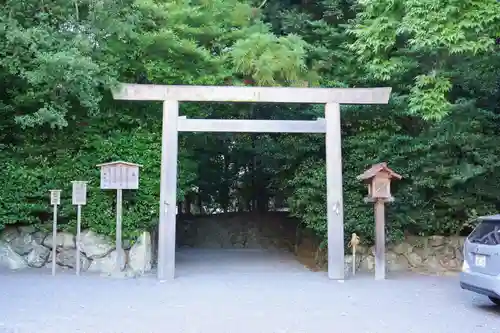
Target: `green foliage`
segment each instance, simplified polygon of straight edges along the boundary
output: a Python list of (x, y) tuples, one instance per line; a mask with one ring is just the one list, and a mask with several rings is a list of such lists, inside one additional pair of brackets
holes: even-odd
[[(404, 93), (409, 95), (409, 113), (419, 115), (428, 120), (438, 120), (447, 115), (451, 109), (447, 94), (451, 86), (452, 73), (459, 57), (476, 56), (484, 54), (492, 55), (498, 51), (495, 45), (495, 38), (500, 26), (500, 2), (493, 0), (477, 0), (473, 1), (449, 0), (436, 1), (404, 0), (399, 1), (385, 0), (361, 1), (362, 8), (348, 31), (357, 38), (348, 46), (365, 66), (367, 73), (377, 80), (393, 83), (398, 81), (405, 85)], [(406, 79), (415, 78), (413, 83)]]
[(289, 183), (294, 190), (292, 194), (289, 198), (289, 205), (293, 215), (299, 218), (309, 228), (313, 230), (321, 237), (326, 238), (327, 234), (326, 221), (326, 190), (326, 173), (324, 161), (316, 162), (318, 161), (309, 160), (303, 163)]
[(113, 83), (117, 76), (109, 48), (119, 40), (125, 38), (130, 29), (127, 20), (131, 18), (127, 13), (127, 5), (124, 1), (121, 8), (109, 1), (102, 2), (88, 1), (76, 3), (64, 1), (51, 1), (47, 2), (35, 1), (5, 1), (0, 11), (0, 78), (4, 82), (9, 82), (3, 90), (2, 101), (11, 118), (14, 113), (16, 121), (24, 127), (30, 127), (45, 124), (55, 127), (67, 126), (66, 116), (73, 108), (92, 115), (98, 112), (103, 95), (102, 88)]
[(291, 85), (295, 85), (300, 84), (299, 80), (306, 76), (307, 68), (305, 62), (306, 50), (305, 48), (306, 44), (300, 37), (293, 35), (289, 35), (285, 37), (278, 37), (268, 34), (254, 34), (247, 39), (241, 40), (236, 43), (232, 51), (231, 55), (235, 64), (236, 71), (248, 77), (251, 77), (257, 84), (266, 86), (287, 83)]
[(439, 76), (435, 73), (431, 73), (430, 75), (420, 75), (416, 77), (415, 84), (411, 89), (408, 104), (409, 113), (413, 115), (426, 115), (426, 118), (431, 119), (438, 119), (447, 113), (451, 106), (451, 104), (446, 97), (452, 87), (452, 85), (449, 79)]

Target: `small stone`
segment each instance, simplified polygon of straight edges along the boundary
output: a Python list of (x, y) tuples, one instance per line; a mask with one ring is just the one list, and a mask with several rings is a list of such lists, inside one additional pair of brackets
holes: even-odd
[(115, 247), (109, 238), (102, 235), (96, 233), (90, 230), (86, 230), (81, 233), (80, 240), (80, 249), (87, 257), (91, 259), (95, 259), (102, 258), (108, 255)]
[(408, 261), (405, 257), (404, 255), (397, 255), (396, 253), (392, 252), (388, 252), (386, 255), (386, 262), (387, 270), (390, 271), (395, 272), (400, 271), (404, 271), (408, 270)]
[(433, 248), (433, 255), (443, 257), (447, 257), (452, 258), (456, 257), (456, 248), (448, 244), (445, 244), (445, 245)]
[(392, 251), (397, 254), (407, 254), (413, 251), (413, 247), (411, 244), (404, 242), (403, 242), (396, 245), (392, 248)]
[[(71, 233), (63, 232), (58, 232), (56, 235), (56, 247), (66, 249), (76, 249), (74, 237)], [(52, 243), (53, 241), (53, 237), (52, 233), (49, 233), (45, 238), (43, 241), (43, 245), (51, 249), (52, 249), (53, 245)]]
[(417, 253), (413, 252), (410, 252), (406, 257), (410, 265), (414, 267), (418, 267), (422, 265), (422, 257), (420, 257)]
[(428, 243), (428, 239), (427, 237), (417, 236), (407, 236), (406, 238), (406, 242), (411, 245), (415, 248), (422, 248), (427, 247)]
[(47, 235), (46, 233), (39, 231), (37, 231), (33, 233), (32, 232), (31, 236), (33, 240), (36, 244), (38, 244), (42, 245), (43, 243), (43, 241)]
[(448, 268), (451, 270), (461, 270), (461, 269), (463, 262), (462, 260), (454, 259), (450, 259), (448, 263)]
[(28, 266), (24, 259), (11, 248), (10, 245), (0, 240), (0, 267), (7, 268), (13, 270), (17, 270), (27, 268)]
[(430, 236), (428, 240), (429, 240), (429, 246), (436, 247), (444, 245), (446, 242), (446, 238), (443, 236), (438, 236), (434, 235), (436, 236)]
[(374, 256), (369, 255), (364, 257), (363, 257), (361, 262), (360, 265), (360, 271), (371, 272), (373, 272), (375, 268), (375, 260)]
[(446, 270), (441, 264), (440, 259), (435, 256), (429, 256), (423, 263), (423, 264), (427, 270), (433, 272), (437, 273), (442, 272)]
[(19, 232), (18, 232), (17, 228), (10, 226), (9, 226), (5, 228), (0, 235), (0, 241), (7, 242), (5, 243), (10, 243), (12, 240), (20, 236)]
[[(431, 255), (432, 255), (432, 248), (428, 246), (424, 246), (426, 247), (414, 247), (412, 253), (414, 253), (418, 255), (422, 260), (422, 261), (424, 260)], [(409, 254), (408, 255), (409, 257)]]
[(128, 254), (129, 254), (128, 266), (134, 273), (142, 274), (151, 270), (152, 252), (152, 248), (151, 237), (149, 232), (143, 232), (136, 242), (131, 248)]
[(24, 234), (20, 233), (18, 236), (11, 240), (9, 244), (14, 251), (18, 254), (22, 256), (26, 255), (32, 251), (33, 247), (37, 245), (36, 243), (30, 234)]
[[(105, 257), (101, 258), (93, 259), (87, 271), (95, 272), (106, 273), (105, 274), (114, 272), (120, 270), (120, 271), (124, 269), (123, 262), (118, 270), (117, 259), (117, 252), (118, 251), (114, 250)], [(122, 258), (125, 258), (125, 253), (122, 249)]]
[(28, 226), (19, 226), (18, 229), (19, 233), (24, 235), (25, 234), (32, 234), (36, 232), (36, 228), (30, 225), (26, 225)]
[[(60, 266), (71, 268), (76, 268), (76, 264), (77, 260), (76, 255), (76, 250), (72, 249), (62, 249), (56, 254), (57, 264)], [(86, 271), (90, 264), (89, 259), (82, 253), (80, 253), (80, 265), (81, 271)], [(51, 262), (51, 258), (50, 256), (49, 262)]]
[(447, 243), (453, 247), (458, 249), (462, 249), (464, 246), (465, 238), (467, 237), (459, 236), (451, 236), (447, 238)]
[(25, 258), (27, 263), (29, 267), (39, 268), (43, 267), (46, 263), (48, 259), (50, 254), (50, 250), (48, 248), (38, 244), (36, 244)]

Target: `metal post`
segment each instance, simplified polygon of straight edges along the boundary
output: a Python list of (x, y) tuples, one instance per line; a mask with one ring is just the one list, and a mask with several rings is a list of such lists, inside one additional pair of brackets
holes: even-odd
[(386, 272), (385, 267), (385, 204), (383, 200), (377, 200), (374, 205), (375, 223), (375, 280), (384, 280)]
[(176, 238), (176, 203), (177, 175), (178, 145), (178, 128), (177, 124), (179, 112), (179, 105), (178, 101), (164, 101), (163, 110), (162, 139), (160, 197), (159, 226), (158, 253), (158, 259), (157, 276), (160, 281), (172, 279), (175, 277), (175, 260)]
[(57, 209), (57, 204), (53, 204), (53, 229), (52, 234), (53, 232), (52, 243), (52, 275), (55, 276), (56, 270), (56, 258), (57, 250), (56, 252), (57, 246), (57, 213), (58, 207)]
[(76, 243), (76, 275), (80, 276), (81, 266), (81, 261), (80, 263), (81, 257), (80, 241), (81, 239), (81, 205), (77, 205), (77, 222)]
[(340, 104), (336, 103), (327, 103), (325, 107), (326, 131), (326, 148), (327, 204), (328, 251), (328, 277), (331, 279), (340, 280), (344, 280), (344, 237), (343, 214), (343, 195), (342, 172), (341, 130)]
[(117, 271), (121, 271), (123, 267), (122, 248), (122, 189), (117, 189), (116, 210), (116, 240), (117, 262)]

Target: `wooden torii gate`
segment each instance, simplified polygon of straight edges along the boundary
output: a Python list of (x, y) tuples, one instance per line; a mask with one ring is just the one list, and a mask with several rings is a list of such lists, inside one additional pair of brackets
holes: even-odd
[[(163, 101), (162, 147), (161, 160), (160, 203), (157, 278), (162, 281), (175, 278), (176, 227), (176, 200), (178, 149), (178, 132), (244, 132), (277, 133), (326, 133), (327, 212), (328, 244), (328, 278), (336, 280), (344, 280), (344, 238), (342, 172), (340, 104), (388, 104), (391, 88), (306, 88), (282, 87), (203, 86), (123, 84), (113, 91), (114, 100)], [(179, 102), (248, 102), (271, 103), (300, 103), (325, 104), (325, 118), (311, 121), (276, 120), (233, 120), (211, 119), (189, 119), (179, 116)]]

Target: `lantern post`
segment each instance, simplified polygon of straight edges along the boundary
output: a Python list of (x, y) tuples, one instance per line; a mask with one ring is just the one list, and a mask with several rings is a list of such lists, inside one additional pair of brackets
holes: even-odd
[(370, 202), (374, 203), (375, 226), (375, 280), (384, 280), (386, 275), (385, 262), (385, 203), (394, 201), (390, 189), (391, 179), (395, 179), (399, 180), (403, 177), (389, 168), (386, 163), (379, 163), (374, 165), (356, 178), (362, 181), (368, 186), (368, 195), (365, 199), (365, 202)]

